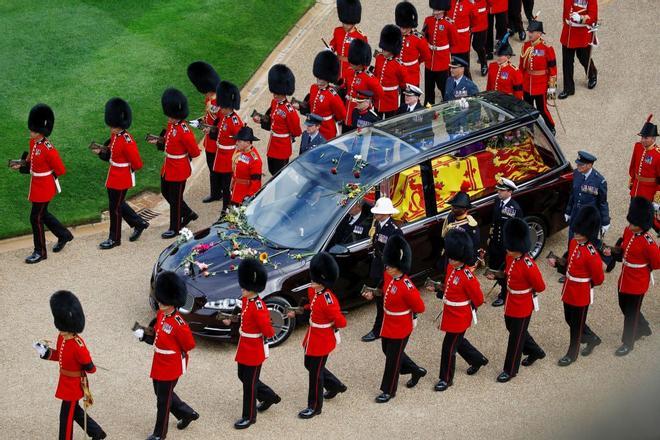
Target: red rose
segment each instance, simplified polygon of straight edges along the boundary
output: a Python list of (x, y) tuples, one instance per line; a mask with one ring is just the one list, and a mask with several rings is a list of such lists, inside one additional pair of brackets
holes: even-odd
[(337, 169), (338, 168), (335, 167), (331, 168), (330, 172), (334, 175), (338, 174), (337, 173)]
[(232, 271), (236, 270), (235, 269), (235, 264), (234, 266), (233, 264), (229, 266), (229, 270)]
[(355, 178), (359, 178), (360, 176), (360, 172), (359, 170), (355, 170), (353, 174)]

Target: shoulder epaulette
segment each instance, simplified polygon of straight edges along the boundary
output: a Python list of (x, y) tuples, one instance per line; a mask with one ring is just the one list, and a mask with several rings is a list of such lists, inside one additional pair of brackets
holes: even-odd
[(597, 252), (595, 247), (590, 243), (588, 243), (586, 247), (592, 255), (595, 255)]
[(234, 124), (239, 124), (239, 120), (237, 115), (234, 114), (232, 117), (232, 120)]
[(295, 109), (293, 107), (289, 102), (286, 102), (285, 106), (287, 110), (287, 111), (291, 112), (294, 112)]
[(259, 299), (258, 298), (255, 302), (256, 307), (258, 310), (262, 310), (263, 308), (263, 302)]
[(404, 281), (404, 283), (409, 290), (412, 290), (414, 287), (413, 283), (407, 278), (405, 278)]
[(655, 244), (655, 242), (654, 240), (648, 232), (644, 234), (644, 238), (646, 239), (649, 244)]
[(74, 339), (79, 346), (82, 347), (84, 346), (84, 343), (80, 337), (76, 336), (75, 338), (74, 336)]
[(412, 31), (412, 34), (420, 38), (424, 38), (423, 34), (416, 29)]
[(175, 317), (174, 316), (176, 322), (180, 325), (185, 325), (185, 322), (181, 316), (177, 314)]
[(51, 144), (49, 140), (45, 140), (44, 143), (45, 147), (48, 149), (53, 149), (53, 145)]
[(354, 30), (358, 33), (362, 35), (366, 36), (366, 35), (362, 30), (357, 27), (355, 27)]
[(474, 275), (471, 270), (466, 268), (466, 269), (463, 270), (467, 278), (470, 280), (474, 278)]
[(327, 304), (333, 304), (333, 301), (331, 296), (329, 292), (325, 292), (324, 297), (326, 301)]
[(532, 266), (533, 268), (533, 262), (530, 257), (524, 257), (524, 261), (527, 266), (531, 268)]
[(327, 90), (333, 95), (338, 95), (338, 93), (335, 89), (334, 87), (329, 87), (325, 90)]
[(478, 226), (478, 224), (476, 220), (470, 215), (467, 216), (468, 224), (469, 226), (474, 227)]
[(257, 158), (258, 160), (258, 157), (254, 149), (250, 151), (250, 154), (252, 158), (256, 160)]
[(182, 121), (181, 126), (183, 130), (183, 132), (190, 132), (190, 130), (187, 124), (188, 123), (183, 122)]
[(124, 132), (123, 135), (125, 141), (129, 143), (132, 142), (132, 138), (130, 134), (128, 132)]

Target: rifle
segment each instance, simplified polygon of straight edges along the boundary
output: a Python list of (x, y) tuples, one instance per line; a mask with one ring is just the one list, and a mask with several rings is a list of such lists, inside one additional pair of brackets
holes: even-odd
[(292, 96), (291, 101), (292, 106), (296, 107), (301, 113), (304, 111), (309, 111), (309, 105), (307, 102), (299, 100)]
[(556, 256), (551, 250), (546, 257), (546, 259), (555, 259), (558, 265), (566, 266), (566, 258)]
[(254, 109), (250, 116), (251, 118), (258, 117), (260, 118), (260, 122), (267, 125), (270, 124), (270, 116), (268, 115), (259, 113), (256, 109)]
[(422, 288), (428, 291), (439, 292), (444, 290), (444, 283), (438, 281), (434, 281), (431, 277), (427, 277)]
[(98, 143), (94, 141), (91, 141), (88, 147), (93, 153), (98, 155), (99, 154), (108, 148), (109, 147)]
[(374, 297), (378, 296), (382, 296), (382, 292), (380, 289), (376, 288), (368, 287), (367, 285), (363, 285), (361, 292), (360, 292), (362, 296), (367, 293), (371, 293)]
[(156, 141), (158, 143), (162, 143), (164, 142), (164, 138), (161, 136), (151, 134), (147, 134), (145, 137), (145, 141), (151, 143), (154, 141)]
[(8, 167), (11, 168), (18, 166), (22, 167), (27, 165), (27, 162), (23, 159), (11, 159), (9, 160), (8, 161)]
[(305, 312), (304, 307), (300, 306), (301, 307), (287, 307), (286, 310), (287, 314), (289, 312), (293, 312), (297, 315), (301, 315)]
[(486, 268), (484, 275), (488, 277), (489, 275), (493, 277), (495, 279), (502, 279), (506, 278), (506, 275), (504, 271), (500, 270), (495, 270), (490, 268)]
[(217, 316), (216, 314), (216, 319), (221, 320), (229, 320), (234, 323), (240, 321), (240, 315), (233, 314), (222, 312), (218, 312)]
[(131, 330), (134, 331), (139, 329), (143, 330), (145, 335), (154, 336), (155, 334), (153, 327), (147, 327), (143, 326), (136, 321), (133, 326)]

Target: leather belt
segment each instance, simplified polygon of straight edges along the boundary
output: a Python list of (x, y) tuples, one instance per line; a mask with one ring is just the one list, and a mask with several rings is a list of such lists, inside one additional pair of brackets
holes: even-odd
[(627, 261), (624, 258), (623, 262), (623, 266), (624, 265), (631, 268), (643, 268), (648, 266), (646, 263), (642, 264), (631, 263)]
[(329, 116), (322, 117), (322, 120), (325, 121), (329, 121), (333, 119), (334, 118), (333, 115), (329, 115)]
[(319, 324), (314, 322), (310, 319), (309, 321), (309, 325), (314, 328), (331, 328), (334, 324), (334, 322), (332, 322), (324, 324)]
[(166, 153), (166, 157), (170, 159), (183, 159), (188, 157), (188, 155), (186, 154), (175, 155), (168, 153)]
[(527, 288), (529, 289), (519, 290), (508, 289), (508, 292), (515, 295), (516, 294), (525, 294), (533, 292), (531, 288)]
[(47, 172), (36, 172), (32, 171), (30, 172), (32, 176), (37, 177), (45, 177), (50, 175), (54, 172), (51, 170)]
[(383, 309), (385, 313), (386, 314), (392, 316), (403, 316), (407, 315), (411, 313), (411, 309), (399, 312), (394, 312), (385, 308)]
[(218, 149), (225, 150), (234, 150), (236, 146), (235, 144), (233, 145), (227, 146), (217, 144)]
[(443, 303), (447, 305), (457, 307), (469, 305), (471, 302), (470, 300), (459, 302), (450, 301), (446, 299), (443, 298)]
[(383, 91), (395, 91), (399, 89), (399, 86), (392, 86), (388, 87), (382, 87)]
[(418, 60), (414, 60), (409, 62), (403, 62), (402, 60), (401, 64), (407, 67), (409, 67), (417, 64), (418, 62)]
[(262, 333), (248, 333), (241, 330), (239, 330), (239, 333), (241, 337), (249, 338), (253, 338), (255, 339), (264, 337)]
[(530, 75), (535, 76), (536, 76), (546, 75), (546, 70), (526, 70), (525, 72)]
[(447, 45), (441, 46), (428, 45), (431, 50), (438, 51), (448, 50), (450, 47), (448, 44)]
[(636, 179), (640, 182), (649, 183), (656, 183), (656, 181), (657, 179), (653, 177), (645, 177), (640, 175), (636, 175)]
[(566, 274), (566, 277), (570, 280), (576, 282), (580, 282), (584, 283), (592, 281), (591, 280), (591, 278), (585, 278), (575, 277), (569, 274)]
[(457, 30), (456, 32), (458, 33), (462, 33), (469, 32), (470, 28), (468, 27), (464, 28), (462, 28)]
[(173, 350), (169, 350), (161, 349), (155, 346), (154, 347), (154, 351), (157, 353), (165, 355), (169, 355), (176, 354), (177, 352)]
[(111, 160), (109, 161), (112, 166), (123, 168), (124, 167), (129, 167), (130, 165), (130, 163), (118, 163)]
[(280, 138), (285, 138), (290, 137), (290, 133), (277, 133), (273, 131), (271, 131), (272, 136)]
[(477, 12), (481, 13), (486, 12), (486, 8), (480, 8), (476, 10), (478, 11)]
[(67, 377), (78, 378), (83, 377), (84, 375), (82, 371), (76, 371), (68, 370), (61, 368), (60, 369), (60, 374)]
[(570, 26), (573, 27), (589, 27), (589, 25), (581, 23), (576, 23), (570, 20), (566, 19), (565, 18), (565, 23)]

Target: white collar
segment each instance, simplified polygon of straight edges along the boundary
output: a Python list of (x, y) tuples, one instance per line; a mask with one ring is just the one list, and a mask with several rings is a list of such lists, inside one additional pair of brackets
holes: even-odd
[(501, 199), (502, 205), (503, 206), (505, 206), (511, 199), (511, 197), (506, 198), (508, 199), (502, 200)]
[(458, 84), (465, 75), (462, 75), (462, 76), (458, 78), (459, 79), (454, 78), (455, 83)]
[(359, 213), (350, 217), (352, 218), (349, 221), (349, 222), (351, 225), (355, 223), (359, 218), (361, 215), (361, 213)]
[(593, 168), (592, 168), (585, 174), (583, 174), (584, 178), (587, 179), (589, 177), (593, 170)]
[(382, 227), (389, 221), (391, 217), (387, 217), (385, 220), (381, 221), (379, 221), (380, 226)]

